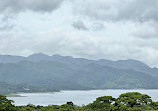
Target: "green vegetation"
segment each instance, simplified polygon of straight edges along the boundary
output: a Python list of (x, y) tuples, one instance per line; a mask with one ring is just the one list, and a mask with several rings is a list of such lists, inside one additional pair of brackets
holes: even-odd
[(101, 89), (158, 89), (158, 68), (152, 68), (143, 63), (139, 61), (133, 60), (122, 60), (118, 61), (100, 60), (91, 60), (80, 58), (76, 58), (58, 55), (50, 56), (41, 53), (39, 54), (35, 54), (27, 57), (0, 55), (0, 94), (6, 95), (21, 92), (51, 92), (63, 90), (78, 90)]
[(0, 93), (2, 94), (6, 94), (20, 92), (46, 92), (64, 90), (82, 90), (87, 89), (85, 90), (94, 89), (147, 89), (151, 89), (158, 88), (158, 82), (157, 77), (153, 77), (147, 74), (133, 70), (129, 69), (119, 69), (101, 65), (92, 63), (88, 64), (78, 63), (71, 64), (54, 61), (44, 61), (36, 62), (22, 61), (24, 62), (15, 63), (11, 63), (1, 64), (0, 62), (0, 81), (4, 81), (5, 82), (0, 82)]
[(16, 108), (13, 104), (12, 106), (13, 101), (11, 100), (6, 99), (6, 97), (2, 95), (0, 95), (0, 111), (16, 111)]
[(55, 90), (43, 88), (32, 86), (31, 86), (24, 84), (17, 84), (19, 85), (13, 84), (9, 84), (5, 82), (0, 82), (0, 94), (1, 94), (9, 96), (19, 96), (15, 93), (20, 92), (30, 93), (33, 92), (46, 92), (51, 91), (49, 92), (55, 91)]
[(110, 96), (108, 96), (98, 97), (94, 102), (89, 104), (85, 106), (77, 106), (72, 104), (74, 103), (70, 102), (66, 102), (68, 103), (60, 106), (56, 105), (46, 106), (37, 106), (29, 104), (30, 105), (24, 106), (14, 106), (12, 103), (14, 102), (5, 98), (7, 97), (0, 95), (0, 111), (154, 111), (158, 110), (158, 102), (154, 102), (152, 101), (150, 96), (136, 92), (129, 92), (131, 93), (127, 93), (121, 94), (118, 98), (114, 98)]

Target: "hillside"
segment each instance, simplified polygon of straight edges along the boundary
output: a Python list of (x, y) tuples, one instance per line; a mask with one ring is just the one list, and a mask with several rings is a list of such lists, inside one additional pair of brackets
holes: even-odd
[(1, 81), (0, 82), (0, 94), (5, 94), (3, 95), (11, 94), (19, 92), (24, 92), (28, 93), (29, 91), (29, 93), (34, 92), (41, 92), (52, 91), (56, 91), (58, 90), (54, 90), (43, 88), (32, 86), (30, 86), (26, 84), (9, 84), (5, 82)]
[(6, 55), (0, 55), (0, 63), (17, 63), (23, 61), (37, 62), (42, 61), (57, 61), (63, 63), (64, 63), (71, 66), (72, 68), (73, 66), (82, 67), (82, 66), (87, 64), (94, 63), (100, 65), (108, 66), (120, 69), (132, 69), (136, 71), (143, 72), (149, 74), (153, 76), (157, 76), (158, 78), (158, 68), (152, 68), (145, 64), (139, 61), (130, 59), (126, 60), (122, 60), (114, 61), (102, 59), (98, 60), (90, 60), (82, 58), (74, 58), (70, 56), (66, 56), (54, 55), (50, 56), (42, 53), (36, 53), (27, 57), (18, 56)]
[[(121, 60), (117, 61), (101, 60), (90, 60), (82, 58), (75, 58), (68, 56), (62, 56), (58, 55), (50, 56), (40, 53), (39, 54), (35, 54), (28, 57), (15, 56), (3, 55), (0, 56), (0, 81), (3, 81), (10, 86), (9, 89), (10, 92), (15, 92), (24, 91), (26, 90), (13, 90), (11, 89), (13, 86), (9, 84), (14, 84), (18, 85), (25, 84), (24, 86), (36, 87), (36, 90), (32, 90), (33, 92), (40, 91), (43, 89), (46, 91), (68, 90), (91, 89), (143, 89), (158, 89), (158, 68), (151, 68), (145, 64), (139, 61), (133, 60)], [(1, 87), (2, 90), (5, 87)]]

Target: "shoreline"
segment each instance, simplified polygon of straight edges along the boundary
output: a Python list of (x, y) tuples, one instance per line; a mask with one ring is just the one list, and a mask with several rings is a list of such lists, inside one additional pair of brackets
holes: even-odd
[(21, 92), (13, 93), (5, 95), (7, 97), (28, 97), (26, 96), (21, 96), (21, 94), (42, 94), (47, 93), (51, 94), (59, 92), (68, 91), (90, 91), (101, 90), (99, 91), (106, 90), (158, 90), (158, 89), (89, 89), (85, 90), (61, 90), (53, 92)]

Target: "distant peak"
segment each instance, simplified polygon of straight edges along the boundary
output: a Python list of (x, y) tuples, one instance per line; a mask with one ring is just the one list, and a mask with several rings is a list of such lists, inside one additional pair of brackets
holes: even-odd
[(102, 59), (97, 60), (100, 61), (111, 61), (113, 60)]
[(57, 54), (51, 56), (57, 57), (61, 57), (61, 55)]
[(56, 54), (51, 56), (57, 58), (62, 58), (73, 59), (73, 57), (71, 56), (64, 56)]
[(50, 56), (43, 53), (35, 53), (31, 55), (28, 57), (37, 56)]
[(128, 60), (118, 60), (121, 61), (126, 61), (134, 63), (139, 63), (144, 64), (144, 63), (138, 60), (130, 59), (126, 59)]

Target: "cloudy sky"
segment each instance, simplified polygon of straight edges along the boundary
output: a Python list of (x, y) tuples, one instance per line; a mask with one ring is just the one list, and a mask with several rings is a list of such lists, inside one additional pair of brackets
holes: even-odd
[(112, 60), (127, 59), (135, 59), (144, 62), (153, 67), (158, 67), (158, 0), (0, 0), (0, 54), (6, 54), (27, 56), (36, 53), (41, 52), (50, 55), (57, 54), (76, 57), (80, 57), (92, 59), (108, 59)]

